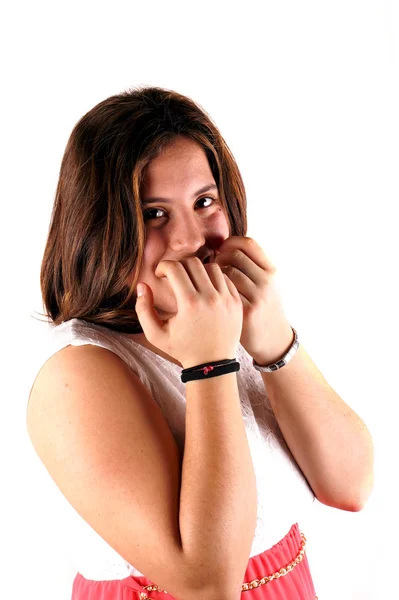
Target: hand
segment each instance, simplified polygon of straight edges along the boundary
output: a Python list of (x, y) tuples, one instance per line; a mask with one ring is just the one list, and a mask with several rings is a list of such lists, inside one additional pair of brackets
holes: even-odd
[(165, 352), (180, 362), (184, 369), (204, 363), (233, 358), (236, 354), (242, 329), (242, 319), (243, 309), (241, 300), (237, 289), (227, 276), (223, 274), (219, 266), (212, 263), (202, 264), (198, 257), (191, 257), (180, 262), (167, 260), (159, 261), (155, 271), (155, 277), (167, 277), (177, 300), (177, 313), (166, 321), (161, 320), (155, 310), (153, 291), (147, 283), (140, 282), (144, 288), (144, 295), (137, 297), (136, 312), (146, 338), (151, 344)]
[(292, 329), (285, 316), (282, 305), (273, 282), (273, 277), (277, 269), (266, 256), (262, 248), (254, 239), (243, 236), (231, 236), (225, 240), (218, 250), (215, 261), (234, 284), (240, 295), (243, 307), (243, 322), (240, 343), (258, 364), (267, 365), (277, 361), (287, 352), (293, 341), (294, 337)]

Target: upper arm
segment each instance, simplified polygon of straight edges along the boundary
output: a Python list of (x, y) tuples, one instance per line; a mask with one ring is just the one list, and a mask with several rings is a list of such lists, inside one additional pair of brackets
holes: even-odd
[(181, 460), (180, 453), (169, 427), (160, 409), (134, 372), (117, 355), (106, 349), (92, 345), (69, 346), (57, 352), (44, 364), (33, 385), (27, 412), (27, 427), (29, 436), (36, 452), (56, 484), (68, 501), (83, 518), (116, 552), (150, 579), (178, 598), (187, 595), (184, 563), (179, 528), (179, 508), (181, 477)]

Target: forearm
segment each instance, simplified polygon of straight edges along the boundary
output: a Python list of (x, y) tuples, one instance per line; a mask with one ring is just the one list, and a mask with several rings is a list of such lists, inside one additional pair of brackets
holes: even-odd
[(182, 470), (179, 520), (183, 551), (192, 567), (193, 579), (200, 582), (202, 574), (208, 581), (218, 581), (234, 594), (240, 590), (245, 574), (255, 531), (257, 512), (256, 480), (241, 410), (236, 373), (233, 372), (209, 379), (195, 380), (186, 383), (186, 434)]
[(366, 426), (360, 418), (336, 393), (326, 381), (301, 344), (296, 353), (285, 367), (271, 373), (261, 372), (266, 392), (286, 442), (319, 501), (325, 504), (346, 510), (361, 510), (373, 487), (373, 444), (371, 436)]

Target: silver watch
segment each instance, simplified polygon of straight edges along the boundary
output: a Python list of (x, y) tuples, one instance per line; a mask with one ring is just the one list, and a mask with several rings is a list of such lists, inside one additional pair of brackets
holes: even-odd
[(286, 354), (279, 360), (271, 365), (263, 366), (257, 364), (253, 358), (253, 366), (256, 370), (266, 372), (273, 372), (283, 367), (289, 362), (296, 352), (298, 348), (299, 344), (298, 336), (296, 330), (291, 326), (294, 333), (294, 340), (291, 346)]

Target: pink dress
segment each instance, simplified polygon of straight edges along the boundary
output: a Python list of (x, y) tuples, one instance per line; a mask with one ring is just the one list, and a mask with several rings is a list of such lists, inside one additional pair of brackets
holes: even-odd
[[(274, 573), (294, 562), (296, 558), (300, 558), (300, 554), (302, 539), (298, 524), (295, 524), (281, 541), (262, 553), (249, 559), (243, 584), (251, 584), (254, 580), (258, 580), (253, 587), (241, 592), (241, 600), (313, 600), (317, 598), (309, 568), (308, 560), (305, 552), (302, 559), (290, 570), (285, 574), (262, 585), (260, 581), (263, 577), (269, 577)], [(130, 576), (121, 580), (101, 581), (88, 580), (78, 573), (75, 578), (73, 585), (72, 600), (143, 600), (147, 598), (157, 600), (176, 600), (174, 596), (164, 591), (155, 591), (144, 589), (144, 586), (151, 586), (155, 583), (143, 576)]]

